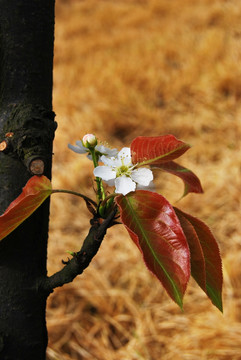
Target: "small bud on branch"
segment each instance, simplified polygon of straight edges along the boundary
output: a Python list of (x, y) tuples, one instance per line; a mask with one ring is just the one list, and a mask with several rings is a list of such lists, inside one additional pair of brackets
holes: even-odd
[(84, 136), (82, 140), (83, 146), (87, 148), (94, 148), (97, 144), (97, 137), (96, 139), (95, 135), (91, 134), (88, 134), (84, 135)]

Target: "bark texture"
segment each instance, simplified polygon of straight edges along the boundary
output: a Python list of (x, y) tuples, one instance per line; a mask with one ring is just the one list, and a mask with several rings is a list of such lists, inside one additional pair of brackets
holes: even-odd
[[(21, 192), (22, 188), (32, 175), (30, 170), (32, 161), (39, 158), (44, 164), (44, 175), (51, 178), (52, 143), (56, 126), (52, 109), (52, 79), (54, 28), (54, 0), (0, 0), (0, 143), (5, 140), (8, 147), (0, 154), (0, 213), (4, 212), (7, 207)], [(37, 288), (38, 279), (48, 274), (46, 269), (49, 205), (47, 200), (35, 213), (0, 243), (0, 360), (39, 360), (45, 359), (47, 340), (47, 334), (45, 320), (46, 299), (47, 294)]]

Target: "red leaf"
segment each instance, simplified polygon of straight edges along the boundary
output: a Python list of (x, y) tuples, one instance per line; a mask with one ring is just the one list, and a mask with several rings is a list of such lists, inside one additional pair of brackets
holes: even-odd
[[(208, 226), (198, 219), (190, 215), (185, 213), (175, 207), (174, 209), (179, 219), (188, 242), (191, 255), (191, 265), (192, 275), (199, 285), (208, 296), (214, 305), (221, 311), (223, 310), (222, 305), (222, 285), (223, 281), (222, 270), (222, 263), (219, 249), (216, 241)], [(204, 265), (202, 259), (204, 256)], [(205, 270), (205, 273), (202, 271)]]
[(189, 193), (191, 192), (196, 193), (203, 193), (203, 190), (200, 181), (196, 175), (190, 170), (172, 161), (164, 163), (158, 166), (154, 166), (179, 177), (183, 180), (185, 186), (184, 191), (183, 197)]
[(164, 197), (156, 193), (142, 190), (130, 193), (125, 196), (120, 195), (116, 197), (116, 202), (119, 207), (122, 221), (129, 233), (132, 239), (142, 253), (145, 262), (150, 271), (157, 276), (172, 299), (182, 308), (182, 301), (190, 275), (190, 257), (188, 245), (184, 234), (177, 217), (172, 207)]
[(186, 218), (179, 209), (178, 209), (174, 207), (174, 209), (178, 217), (183, 230), (186, 236), (189, 246), (191, 258), (191, 273), (201, 288), (206, 292), (206, 282), (205, 265), (205, 261), (202, 248), (195, 230), (192, 225)]
[(133, 140), (131, 144), (132, 164), (139, 164), (139, 166), (152, 164), (159, 165), (177, 158), (187, 151), (190, 147), (189, 145), (179, 140), (173, 135), (163, 135), (165, 136), (149, 137), (138, 137)]
[(51, 182), (47, 177), (43, 176), (32, 176), (29, 180), (23, 189), (22, 193), (9, 205), (4, 214), (0, 216), (0, 240), (1, 240), (14, 230), (17, 227), (36, 210), (51, 193)]

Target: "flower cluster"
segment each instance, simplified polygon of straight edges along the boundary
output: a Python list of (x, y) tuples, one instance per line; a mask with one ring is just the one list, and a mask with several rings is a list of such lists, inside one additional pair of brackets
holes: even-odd
[(105, 165), (96, 165), (94, 169), (94, 176), (103, 180), (110, 186), (115, 186), (115, 191), (116, 193), (125, 195), (141, 187), (141, 188), (150, 186), (153, 179), (153, 175), (151, 170), (147, 168), (138, 168), (138, 164), (133, 164), (132, 161), (130, 148), (126, 147), (122, 148), (118, 153), (116, 149), (110, 149), (102, 145), (97, 145), (97, 140), (95, 136), (91, 134), (88, 134), (83, 137), (82, 141), (76, 141), (77, 147), (69, 144), (68, 147), (75, 152), (81, 154), (88, 153), (88, 158), (93, 159), (92, 148), (96, 152), (99, 161), (100, 161)]

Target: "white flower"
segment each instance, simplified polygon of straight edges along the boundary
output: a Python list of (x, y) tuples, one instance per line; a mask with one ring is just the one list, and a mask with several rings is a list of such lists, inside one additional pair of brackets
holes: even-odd
[(94, 175), (100, 178), (105, 181), (111, 186), (115, 186), (116, 192), (125, 195), (132, 191), (136, 190), (137, 185), (144, 186), (144, 187), (148, 186), (153, 179), (153, 175), (151, 170), (146, 168), (141, 168), (135, 169), (136, 165), (133, 165), (131, 161), (131, 155), (130, 148), (125, 147), (118, 153), (116, 157), (112, 157), (110, 158), (103, 155), (100, 159), (104, 164), (103, 166), (97, 166), (94, 170)]
[[(82, 154), (88, 153), (87, 157), (92, 160), (92, 156), (89, 154), (90, 152), (89, 148), (84, 145), (86, 145), (90, 144), (91, 145), (95, 145), (91, 143), (94, 141), (94, 138), (90, 137), (89, 135), (95, 136), (91, 134), (88, 134), (83, 137), (83, 140), (80, 140), (76, 141), (76, 146), (69, 144), (68, 143), (68, 148), (77, 153)], [(103, 145), (96, 145), (98, 146), (94, 146), (96, 152), (100, 153), (98, 154), (99, 156), (104, 155), (111, 157), (116, 156), (118, 152), (117, 149), (110, 149)]]

